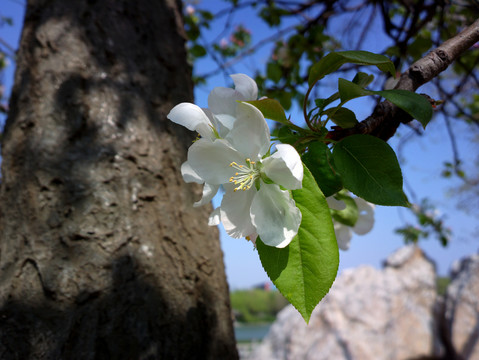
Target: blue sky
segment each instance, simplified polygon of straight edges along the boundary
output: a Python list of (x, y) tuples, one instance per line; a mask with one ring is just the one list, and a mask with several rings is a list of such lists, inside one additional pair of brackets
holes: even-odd
[[(437, 118), (429, 125), (425, 136), (409, 143), (402, 152), (400, 157), (406, 160), (402, 166), (404, 178), (419, 198), (428, 197), (444, 216), (445, 221), (453, 233), (450, 245), (445, 249), (433, 238), (423, 241), (420, 245), (427, 255), (436, 262), (439, 273), (445, 275), (453, 262), (461, 257), (479, 251), (476, 239), (479, 234), (477, 216), (463, 212), (457, 206), (457, 199), (448, 195), (451, 188), (460, 184), (459, 180), (447, 180), (440, 177), (443, 162), (451, 160), (452, 152), (442, 119)], [(340, 270), (364, 264), (380, 267), (384, 259), (392, 252), (403, 245), (402, 238), (394, 233), (394, 229), (402, 225), (408, 220), (412, 220), (407, 210), (395, 208), (378, 206), (375, 213), (376, 221), (374, 228), (369, 234), (362, 236), (354, 236), (349, 250), (340, 252)], [(229, 238), (220, 227), (221, 241), (229, 284), (232, 289), (245, 288), (269, 280), (261, 266), (258, 256), (251, 243), (244, 240)], [(4, 0), (0, 15), (13, 17), (14, 27), (5, 26), (0, 29), (0, 37), (17, 49), (20, 34), (24, 7), (23, 2), (18, 0)], [(252, 32), (253, 44), (267, 36), (272, 31), (255, 19), (254, 11), (247, 9), (236, 16), (235, 21), (244, 23)], [(263, 47), (254, 57), (236, 65), (233, 72), (242, 72), (252, 76), (254, 68), (262, 66), (271, 55), (271, 48)], [(205, 108), (208, 93), (214, 86), (231, 86), (232, 82), (221, 74), (209, 79), (207, 86), (195, 89), (196, 104)], [(464, 132), (459, 147), (460, 153), (466, 161), (471, 161), (478, 153), (478, 142), (472, 142), (471, 135)], [(379, 30), (369, 34), (362, 50), (381, 51), (387, 46), (386, 38), (381, 37)], [(1, 75), (8, 94), (13, 83), (13, 65)], [(358, 119), (365, 118), (371, 111), (370, 105), (358, 102), (355, 109)], [(200, 73), (207, 72), (215, 66), (211, 61), (200, 61), (196, 70)], [(207, 5), (216, 11), (225, 6), (222, 1), (207, 1)], [(219, 32), (223, 27), (213, 22), (209, 36)], [(396, 137), (390, 140), (390, 145), (396, 148), (402, 138)], [(337, 20), (334, 31), (341, 31), (342, 22)], [(293, 109), (292, 118), (302, 117)], [(217, 197), (213, 202), (217, 204), (221, 201)]]

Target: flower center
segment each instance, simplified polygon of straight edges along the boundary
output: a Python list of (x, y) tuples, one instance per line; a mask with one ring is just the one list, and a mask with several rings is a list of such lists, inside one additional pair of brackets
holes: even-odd
[(228, 180), (238, 186), (233, 191), (241, 190), (245, 191), (251, 188), (255, 182), (255, 181), (260, 175), (260, 171), (256, 167), (256, 162), (249, 160), (251, 159), (246, 159), (246, 165), (237, 164), (236, 162), (231, 162), (230, 166), (237, 170), (234, 176), (233, 176)]

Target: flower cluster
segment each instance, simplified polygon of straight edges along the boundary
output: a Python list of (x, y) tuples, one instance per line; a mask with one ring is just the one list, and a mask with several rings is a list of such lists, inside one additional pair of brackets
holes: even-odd
[(296, 235), (301, 221), (301, 213), (288, 191), (302, 188), (303, 167), (299, 154), (292, 146), (285, 144), (277, 144), (275, 153), (271, 154), (270, 134), (268, 126), (262, 113), (254, 106), (245, 102), (257, 99), (257, 86), (254, 80), (243, 74), (231, 75), (235, 85), (235, 89), (219, 87), (213, 89), (208, 98), (208, 109), (202, 109), (192, 103), (181, 103), (174, 107), (168, 115), (168, 119), (200, 134), (200, 138), (192, 144), (188, 151), (188, 157), (181, 170), (185, 181), (204, 184), (202, 199), (193, 205), (200, 206), (209, 202), (222, 186), (224, 194), (220, 207), (214, 210), (209, 219), (209, 225), (218, 225), (221, 221), (227, 233), (234, 238), (244, 237), (254, 242), (258, 235), (265, 244), (281, 248), (287, 246)]
[[(357, 206), (358, 212), (358, 217), (356, 223), (352, 227), (342, 223), (333, 219), (335, 233), (339, 248), (343, 250), (348, 250), (350, 246), (350, 242), (353, 232), (359, 235), (364, 235), (370, 231), (374, 224), (374, 213), (375, 205), (368, 202), (361, 198), (355, 197), (354, 200)], [(326, 198), (331, 209), (338, 210), (342, 210), (346, 208), (345, 203), (332, 197)]]

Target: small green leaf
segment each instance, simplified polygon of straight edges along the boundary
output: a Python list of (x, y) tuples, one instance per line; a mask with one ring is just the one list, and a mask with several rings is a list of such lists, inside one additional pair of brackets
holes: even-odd
[(197, 44), (190, 48), (190, 52), (194, 57), (198, 57), (197, 58), (206, 56), (207, 53), (205, 48), (202, 46)]
[(353, 79), (352, 82), (364, 88), (370, 84), (374, 79), (374, 76), (363, 72), (358, 72)]
[(282, 126), (278, 129), (275, 129), (272, 134), (276, 139), (282, 143), (293, 145), (300, 141), (301, 137), (301, 134), (291, 129), (287, 126)]
[(302, 189), (292, 191), (293, 197), (302, 214), (302, 221), (297, 235), (287, 247), (281, 249), (266, 245), (258, 238), (256, 243), (261, 262), (268, 275), (277, 288), (300, 313), (306, 322), (308, 323), (312, 312), (321, 299), (327, 294), (336, 277), (339, 263), (339, 252), (329, 209), (324, 196), (321, 192), (309, 170), (305, 167)]
[(332, 107), (334, 108), (327, 109), (324, 113), (329, 116), (332, 121), (337, 125), (345, 129), (354, 127), (358, 122), (355, 115), (353, 111), (343, 107)]
[(379, 205), (402, 206), (408, 206), (408, 201), (402, 189), (403, 185), (403, 180), (401, 170), (396, 155), (390, 146), (385, 142), (375, 137), (368, 135), (353, 135), (343, 139), (334, 145), (333, 152), (333, 162), (343, 181), (345, 187), (356, 195), (368, 201)]
[(395, 76), (395, 68), (392, 62), (385, 56), (364, 51), (344, 51), (342, 52), (334, 52), (330, 53), (324, 57), (317, 63), (312, 66), (309, 75), (308, 81), (309, 87), (312, 87), (314, 84), (325, 76), (339, 69), (344, 63), (353, 63), (361, 65), (374, 65), (384, 72), (388, 72), (393, 76)]
[(341, 178), (331, 166), (330, 162), (331, 152), (327, 145), (319, 141), (315, 142), (309, 143), (307, 152), (302, 156), (302, 160), (310, 170), (325, 197), (328, 197), (336, 193), (343, 188)]
[(426, 98), (420, 95), (410, 91), (396, 89), (392, 90), (374, 91), (365, 89), (354, 83), (341, 78), (338, 81), (338, 88), (342, 103), (358, 97), (370, 95), (379, 95), (383, 97), (406, 112), (421, 123), (424, 129), (431, 119), (433, 114), (432, 106)]
[(284, 124), (290, 124), (286, 117), (284, 109), (278, 101), (274, 99), (267, 98), (267, 99), (251, 101), (247, 101), (247, 103), (251, 104), (257, 108), (263, 113), (264, 117)]
[(282, 76), (282, 71), (280, 65), (276, 62), (269, 62), (267, 65), (267, 77), (275, 83), (277, 83), (281, 80)]
[(371, 91), (364, 89), (360, 86), (343, 78), (338, 78), (338, 89), (341, 99), (341, 103), (344, 103), (355, 98), (372, 95)]
[(374, 91), (374, 93), (380, 95), (406, 112), (421, 123), (424, 129), (431, 119), (433, 114), (433, 110), (431, 105), (428, 100), (424, 97), (416, 93), (407, 90), (393, 89), (395, 90)]

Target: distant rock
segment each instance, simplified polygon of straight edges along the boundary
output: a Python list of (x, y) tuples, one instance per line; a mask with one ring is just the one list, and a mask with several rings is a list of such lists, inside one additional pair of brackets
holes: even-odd
[(447, 290), (445, 301), (445, 335), (447, 344), (453, 353), (454, 359), (479, 359), (479, 255), (474, 255), (457, 262), (453, 268), (451, 275), (451, 282)]
[[(380, 359), (397, 360), (441, 357), (445, 353), (440, 339), (436, 314), (436, 275), (434, 263), (428, 260), (420, 249), (414, 246), (407, 246), (397, 251), (386, 260), (384, 270), (379, 270), (365, 266), (343, 271), (334, 284), (330, 292), (312, 314), (308, 327), (299, 314), (292, 306), (288, 306), (278, 314), (277, 320), (272, 326), (270, 331), (251, 359), (270, 360), (292, 359), (311, 360), (334, 359), (363, 360)], [(475, 280), (478, 287), (479, 281)]]

